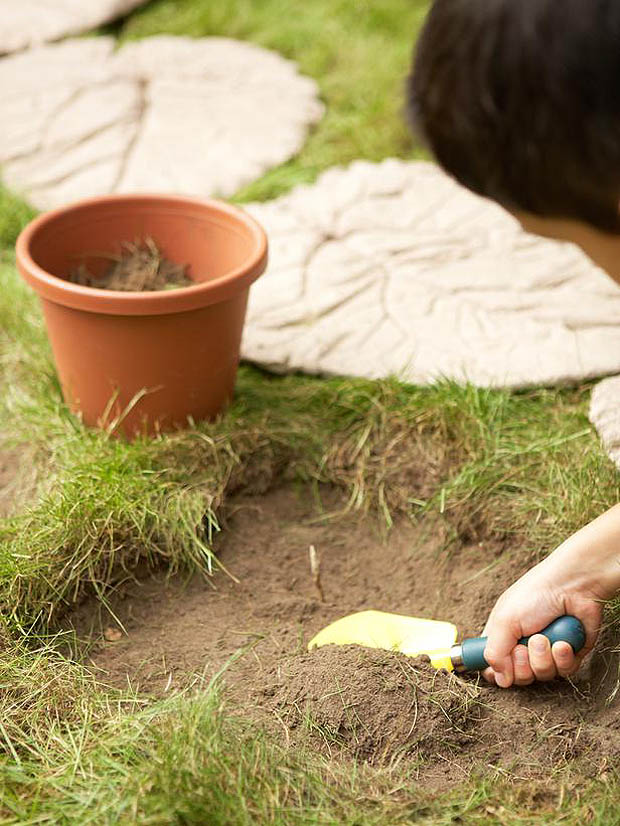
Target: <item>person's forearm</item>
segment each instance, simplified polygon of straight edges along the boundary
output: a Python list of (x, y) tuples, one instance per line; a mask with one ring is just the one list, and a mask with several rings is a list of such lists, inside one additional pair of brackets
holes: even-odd
[(542, 568), (555, 568), (559, 564), (569, 575), (575, 587), (589, 591), (594, 596), (602, 600), (612, 598), (620, 589), (620, 505), (616, 505), (570, 537), (541, 563)]

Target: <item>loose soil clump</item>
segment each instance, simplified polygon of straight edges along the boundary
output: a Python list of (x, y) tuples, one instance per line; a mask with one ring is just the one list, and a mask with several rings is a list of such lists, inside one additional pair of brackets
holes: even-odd
[[(160, 697), (185, 687), (200, 674), (199, 685), (219, 673), (229, 707), (240, 715), (254, 719), (293, 746), (310, 746), (336, 759), (360, 759), (376, 765), (407, 759), (421, 783), (431, 787), (458, 783), (473, 772), (542, 780), (578, 764), (581, 778), (604, 772), (620, 755), (620, 718), (618, 701), (606, 702), (614, 683), (608, 675), (618, 674), (617, 640), (610, 636), (574, 684), (562, 681), (505, 691), (490, 686), (476, 675), (465, 678), (433, 670), (427, 663), (384, 651), (329, 646), (307, 653), (307, 643), (323, 626), (348, 613), (369, 608), (455, 622), (462, 636), (478, 635), (496, 598), (532, 561), (528, 550), (501, 539), (454, 546), (442, 522), (427, 520), (418, 526), (403, 518), (387, 534), (375, 520), (354, 515), (331, 518), (343, 504), (338, 493), (324, 489), (319, 503), (305, 491), (289, 488), (253, 497), (238, 497), (229, 508), (217, 555), (236, 580), (219, 571), (212, 579), (151, 576), (121, 586), (105, 612), (94, 603), (84, 603), (72, 619), (79, 636), (91, 638), (90, 661), (101, 681)], [(320, 589), (310, 562), (309, 546), (315, 547), (320, 566)]]
[(69, 275), (68, 280), (78, 285), (107, 290), (139, 292), (169, 290), (191, 286), (193, 282), (186, 273), (187, 266), (175, 263), (165, 258), (151, 237), (144, 240), (123, 244), (119, 256), (109, 255), (111, 263), (107, 270), (99, 277), (94, 276), (82, 262)]
[(413, 660), (402, 655), (352, 646), (328, 647), (300, 656), (273, 670), (274, 682), (261, 691), (271, 707), (300, 739), (312, 736), (330, 751), (343, 751), (359, 759), (374, 763), (383, 763), (401, 755), (436, 758), (437, 753), (456, 753), (476, 739), (475, 725), (482, 717), (479, 686), (436, 670), (421, 658)]

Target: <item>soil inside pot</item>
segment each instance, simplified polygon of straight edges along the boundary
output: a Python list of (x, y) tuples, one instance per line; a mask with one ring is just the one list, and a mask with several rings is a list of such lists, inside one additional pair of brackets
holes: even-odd
[(191, 286), (194, 282), (186, 273), (187, 265), (176, 264), (165, 257), (151, 237), (140, 241), (123, 243), (120, 255), (109, 255), (110, 265), (102, 276), (96, 277), (90, 272), (85, 263), (81, 263), (68, 275), (68, 280), (79, 285), (106, 290), (140, 292), (169, 290)]
[[(124, 689), (129, 682), (140, 691), (159, 697), (220, 672), (229, 706), (243, 717), (254, 719), (293, 747), (309, 746), (340, 760), (353, 758), (380, 765), (406, 759), (422, 785), (432, 788), (458, 783), (473, 772), (539, 780), (543, 785), (564, 766), (582, 780), (602, 772), (620, 758), (620, 699), (606, 703), (618, 675), (617, 639), (602, 639), (593, 658), (573, 684), (561, 681), (502, 692), (474, 676), (465, 679), (432, 669), (427, 663), (388, 652), (353, 647), (327, 647), (308, 653), (306, 643), (322, 626), (350, 612), (370, 608), (456, 622), (463, 636), (479, 633), (497, 596), (531, 563), (526, 548), (497, 539), (446, 547), (446, 529), (440, 522), (418, 526), (401, 517), (386, 537), (374, 519), (356, 516), (329, 518), (344, 503), (332, 489), (322, 490), (320, 505), (305, 492), (283, 487), (261, 496), (238, 497), (229, 507), (217, 554), (238, 583), (220, 571), (212, 579), (146, 575), (139, 581), (126, 581), (110, 600), (109, 611), (86, 601), (71, 618), (79, 635), (93, 640), (88, 658), (99, 680)], [(319, 552), (322, 589), (317, 588), (309, 561), (310, 544)]]

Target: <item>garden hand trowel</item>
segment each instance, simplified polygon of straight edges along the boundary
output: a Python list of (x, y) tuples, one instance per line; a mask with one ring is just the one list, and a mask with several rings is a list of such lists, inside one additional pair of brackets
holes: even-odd
[[(487, 668), (488, 664), (484, 658), (484, 650), (487, 641), (486, 637), (466, 639), (457, 645), (457, 627), (451, 623), (410, 617), (370, 610), (346, 616), (336, 621), (319, 632), (309, 643), (308, 650), (328, 644), (343, 645), (353, 644), (399, 652), (412, 657), (427, 655), (435, 668), (461, 672), (466, 671), (479, 671)], [(567, 641), (576, 653), (585, 645), (585, 631), (581, 622), (573, 616), (562, 616), (540, 632), (550, 640), (551, 644), (560, 641)], [(526, 645), (529, 638), (522, 638), (518, 643)]]

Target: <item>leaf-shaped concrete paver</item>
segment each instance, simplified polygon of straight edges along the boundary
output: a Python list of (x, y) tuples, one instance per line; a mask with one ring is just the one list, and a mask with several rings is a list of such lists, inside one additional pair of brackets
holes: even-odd
[(277, 370), (373, 377), (395, 374), (412, 383), (431, 383), (443, 376), (484, 386), (516, 387), (566, 382), (620, 371), (620, 289), (574, 246), (542, 240), (524, 233), (508, 213), (461, 188), (432, 164), (389, 160), (381, 163), (355, 162), (350, 167), (327, 170), (313, 186), (304, 186), (270, 203), (252, 205), (249, 210), (263, 223), (270, 237), (271, 255), (268, 271), (252, 288), (243, 349), (244, 357)]
[(590, 419), (595, 426), (601, 438), (604, 447), (613, 462), (620, 468), (620, 376), (613, 376), (602, 381), (593, 388), (590, 409)]
[(50, 208), (81, 197), (115, 192), (154, 191), (227, 196), (293, 155), (304, 142), (309, 126), (321, 117), (323, 110), (314, 81), (299, 74), (294, 63), (255, 45), (222, 38), (195, 39), (160, 36), (126, 44), (115, 52), (115, 40), (106, 37), (74, 39), (0, 59), (0, 163), (4, 182), (40, 208)]
[(143, 4), (146, 0), (3, 0), (0, 4), (0, 54), (7, 53), (34, 46), (69, 35), (87, 31), (92, 28), (111, 21), (126, 14), (138, 6)]

